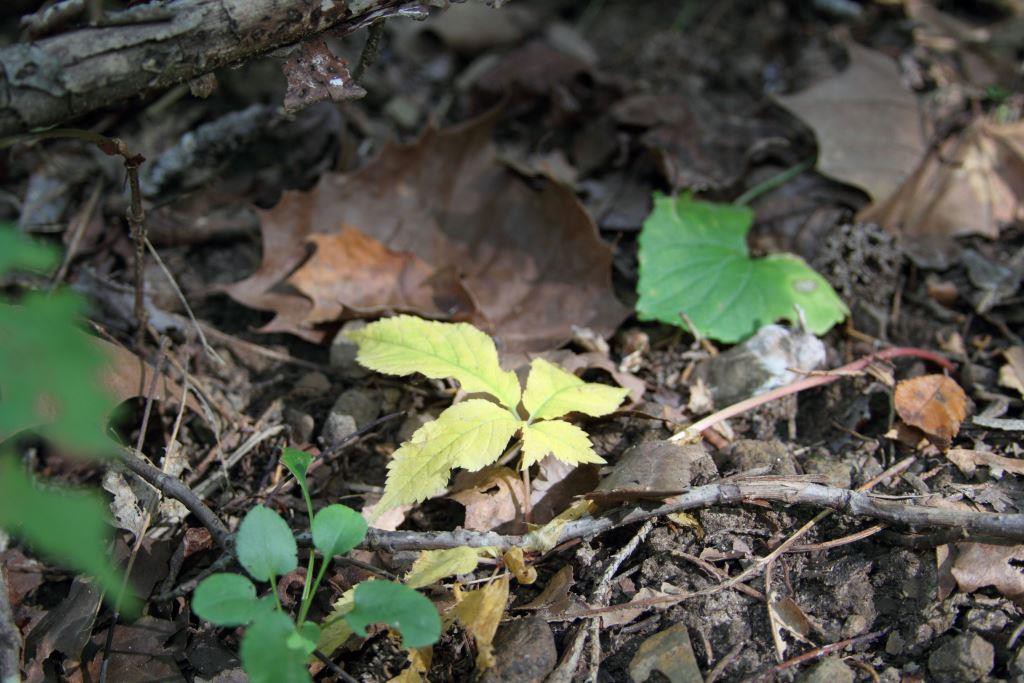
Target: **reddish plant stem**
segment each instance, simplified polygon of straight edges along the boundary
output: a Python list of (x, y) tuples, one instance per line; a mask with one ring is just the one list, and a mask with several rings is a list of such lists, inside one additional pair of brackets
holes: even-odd
[(687, 440), (698, 434), (702, 434), (719, 423), (774, 400), (812, 388), (829, 384), (850, 373), (861, 371), (874, 361), (891, 359), (899, 357), (917, 357), (933, 362), (947, 370), (954, 371), (956, 366), (940, 354), (929, 350), (911, 347), (896, 347), (880, 351), (843, 366), (830, 371), (826, 374), (818, 374), (806, 377), (790, 384), (744, 400), (711, 414), (671, 437), (670, 441), (682, 441)]

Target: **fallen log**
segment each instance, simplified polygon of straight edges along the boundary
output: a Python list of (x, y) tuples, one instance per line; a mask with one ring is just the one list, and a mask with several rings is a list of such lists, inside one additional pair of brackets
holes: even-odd
[(143, 5), (111, 15), (102, 25), (82, 28), (32, 42), (14, 44), (0, 50), (0, 137), (61, 123), (102, 108), (112, 106), (203, 76), (221, 67), (233, 65), (303, 41), (327, 30), (344, 35), (391, 16), (424, 16), (425, 4), (403, 0), (175, 0), (162, 5)]

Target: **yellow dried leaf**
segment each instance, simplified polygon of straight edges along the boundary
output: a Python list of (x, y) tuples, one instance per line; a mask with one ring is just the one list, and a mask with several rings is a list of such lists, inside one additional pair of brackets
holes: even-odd
[(464, 546), (450, 549), (423, 551), (415, 561), (404, 580), (405, 584), (412, 588), (421, 588), (432, 584), (445, 578), (469, 573), (475, 570), (482, 555), (492, 552), (492, 548), (474, 548)]
[(484, 671), (494, 665), (492, 642), (508, 602), (509, 590), (509, 578), (505, 576), (478, 589), (464, 592), (457, 589), (455, 595), (457, 604), (452, 608), (456, 619), (473, 637), (477, 646), (476, 664), (478, 672)]
[(557, 544), (563, 528), (568, 523), (591, 513), (598, 508), (596, 504), (589, 500), (584, 499), (578, 501), (543, 526), (530, 532), (527, 536), (527, 542), (523, 549), (543, 553), (550, 551)]
[(524, 426), (523, 431), (523, 454), (521, 466), (524, 470), (550, 454), (567, 464), (576, 465), (583, 463), (603, 464), (605, 460), (596, 454), (586, 432), (577, 426), (562, 420), (549, 420)]
[(537, 572), (535, 568), (528, 565), (525, 559), (522, 547), (514, 547), (503, 554), (503, 560), (506, 567), (516, 578), (519, 583), (528, 585), (534, 583), (537, 578)]
[(333, 610), (320, 624), (321, 631), (317, 649), (327, 656), (331, 655), (354, 634), (345, 617), (352, 609), (354, 605), (354, 595), (355, 589), (354, 587), (343, 593), (334, 604)]
[(375, 516), (403, 504), (417, 503), (442, 491), (446, 485), (452, 468), (459, 467), (475, 471), (493, 462), (499, 457), (513, 435), (521, 425), (521, 421), (505, 410), (491, 402), (481, 399), (472, 399), (448, 408), (435, 420), (424, 425), (415, 432), (410, 442), (405, 443), (394, 454), (388, 466), (388, 475), (383, 496), (375, 508)]
[(419, 373), (434, 379), (455, 378), (467, 393), (485, 392), (495, 396), (505, 407), (514, 412), (520, 400), (521, 389), (515, 373), (501, 370), (495, 345), (489, 336), (467, 323), (445, 323), (427, 320), (408, 315), (400, 315), (375, 322), (362, 329), (349, 332), (346, 336), (358, 345), (357, 361), (367, 367), (379, 372), (402, 376)]
[(585, 382), (576, 376), (549, 362), (537, 357), (531, 363), (531, 367), (523, 397), (523, 404), (533, 421), (560, 417), (571, 412), (578, 412), (595, 417), (605, 415), (612, 412), (617, 408), (628, 393), (627, 389)]
[(389, 679), (387, 683), (420, 683), (428, 678), (426, 676), (432, 662), (432, 657), (433, 651), (431, 646), (417, 649), (411, 649), (407, 651), (410, 666), (405, 669), (395, 677)]

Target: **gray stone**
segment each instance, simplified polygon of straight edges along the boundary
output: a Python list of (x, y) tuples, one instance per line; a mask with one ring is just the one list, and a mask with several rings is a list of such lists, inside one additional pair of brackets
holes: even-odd
[(778, 441), (764, 441), (745, 439), (736, 441), (732, 446), (729, 458), (729, 465), (738, 472), (745, 472), (753, 470), (766, 470), (764, 474), (785, 475), (797, 474), (794, 459), (785, 445)]
[(837, 657), (827, 657), (813, 666), (798, 679), (803, 683), (853, 683), (855, 677), (853, 670)]
[(301, 376), (293, 386), (290, 392), (293, 396), (303, 396), (318, 397), (328, 393), (331, 389), (331, 384), (327, 376), (318, 371), (311, 371)]
[(421, 427), (428, 422), (432, 421), (435, 418), (429, 414), (417, 413), (408, 416), (404, 419), (399, 428), (396, 437), (397, 443), (404, 443), (411, 440), (413, 434)]
[(816, 474), (824, 477), (828, 485), (839, 488), (850, 489), (852, 481), (850, 464), (846, 461), (838, 459), (837, 456), (823, 450), (812, 454), (803, 462), (803, 469), (806, 474)]
[(331, 412), (328, 416), (322, 429), (320, 437), (322, 443), (325, 448), (332, 448), (340, 444), (345, 438), (358, 431), (355, 420), (351, 415)]
[(335, 368), (342, 377), (350, 379), (360, 379), (366, 377), (370, 374), (368, 370), (357, 363), (356, 359), (358, 348), (356, 344), (345, 337), (346, 333), (364, 328), (367, 323), (362, 320), (353, 320), (345, 323), (338, 332), (332, 342), (329, 353), (329, 362), (331, 367)]
[(533, 616), (504, 623), (498, 630), (493, 642), (496, 659), (495, 665), (484, 673), (480, 683), (539, 683), (553, 670), (557, 660), (557, 652), (551, 628), (545, 620), (537, 616)]
[(284, 415), (285, 423), (289, 427), (291, 434), (291, 441), (296, 444), (305, 444), (310, 442), (315, 426), (315, 422), (312, 416), (301, 410), (289, 406), (285, 408)]
[(380, 415), (381, 398), (378, 392), (359, 388), (353, 388), (344, 391), (337, 398), (330, 411), (331, 415), (335, 413), (352, 416), (358, 429), (366, 426)]
[(987, 676), (994, 666), (994, 646), (976, 633), (966, 633), (953, 638), (932, 652), (928, 660), (928, 669), (937, 681), (943, 682), (966, 681), (978, 681)]

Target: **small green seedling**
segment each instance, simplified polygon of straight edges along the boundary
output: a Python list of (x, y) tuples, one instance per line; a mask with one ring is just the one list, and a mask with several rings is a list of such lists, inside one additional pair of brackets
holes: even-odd
[[(258, 598), (256, 587), (249, 578), (235, 573), (220, 573), (209, 576), (198, 585), (192, 599), (193, 611), (207, 622), (226, 627), (247, 626), (239, 649), (243, 667), (253, 683), (296, 683), (312, 681), (307, 669), (309, 659), (321, 640), (321, 630), (318, 624), (305, 620), (314, 596), (333, 557), (349, 552), (363, 540), (367, 532), (367, 524), (357, 512), (343, 505), (332, 504), (314, 513), (305, 476), (313, 457), (299, 450), (286, 449), (281, 461), (297, 479), (310, 516), (313, 547), (309, 553), (306, 582), (295, 622), (284, 612), (277, 591), (277, 579), (298, 567), (298, 549), (294, 536), (283, 518), (268, 507), (258, 506), (250, 510), (240, 524), (235, 539), (237, 559), (252, 578), (271, 585), (271, 594)], [(433, 644), (440, 636), (440, 617), (430, 600), (411, 588), (386, 581), (366, 581), (354, 589), (353, 607), (344, 617), (353, 632), (365, 637), (368, 624), (383, 623), (401, 632), (405, 647), (414, 648)], [(320, 551), (322, 559), (316, 572), (316, 550)]]
[(775, 254), (757, 260), (750, 257), (745, 238), (753, 224), (753, 212), (745, 206), (697, 201), (687, 194), (675, 198), (655, 194), (653, 212), (645, 220), (639, 239), (639, 272), (637, 312), (641, 320), (655, 320), (684, 327), (683, 313), (702, 336), (728, 343), (741, 341), (765, 325), (781, 319), (795, 320), (798, 306), (803, 313), (805, 327), (814, 334), (822, 334), (849, 315), (848, 309), (826, 280), (794, 254)]
[(437, 419), (422, 426), (392, 456), (383, 495), (375, 510), (376, 515), (400, 505), (420, 502), (443, 491), (454, 467), (476, 471), (498, 461), (515, 433), (522, 434), (522, 469), (526, 469), (549, 454), (570, 465), (605, 462), (594, 451), (586, 431), (560, 418), (573, 411), (594, 417), (613, 413), (628, 393), (626, 389), (587, 382), (539, 357), (532, 361), (524, 392), (514, 372), (502, 370), (493, 340), (470, 324), (429, 321), (406, 314), (378, 321), (347, 335), (358, 345), (357, 361), (374, 371), (401, 376), (419, 373), (433, 379), (454, 378), (468, 394), (487, 394), (490, 399), (472, 398), (447, 408)]

